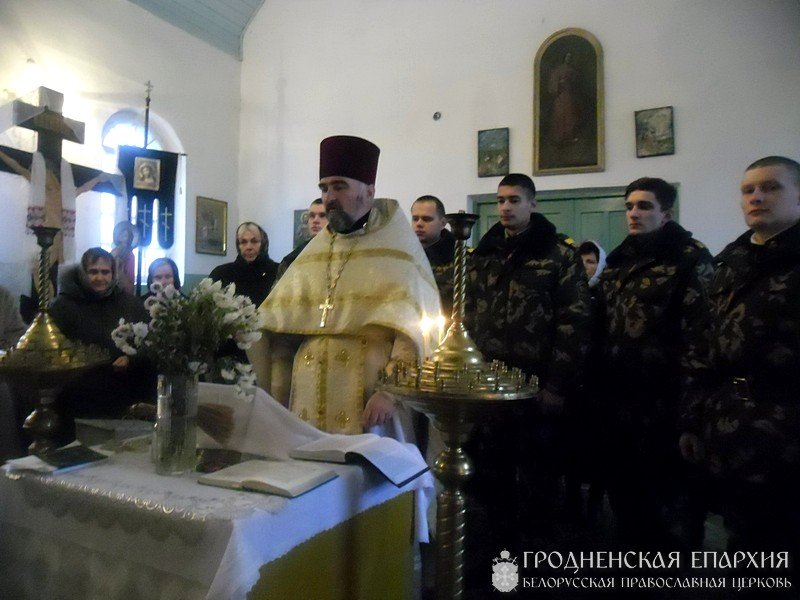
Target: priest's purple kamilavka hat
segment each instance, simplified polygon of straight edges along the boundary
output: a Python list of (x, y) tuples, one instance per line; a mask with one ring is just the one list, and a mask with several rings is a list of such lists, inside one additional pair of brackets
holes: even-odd
[(359, 137), (341, 135), (324, 138), (320, 144), (320, 161), (319, 178), (338, 176), (351, 178), (369, 185), (375, 185), (376, 176), (380, 150), (375, 144)]

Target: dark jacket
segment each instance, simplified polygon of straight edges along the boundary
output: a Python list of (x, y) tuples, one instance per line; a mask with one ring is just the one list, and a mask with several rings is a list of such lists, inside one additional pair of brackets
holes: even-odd
[(279, 264), (272, 260), (266, 254), (261, 254), (251, 264), (239, 255), (234, 262), (220, 265), (214, 268), (209, 276), (214, 281), (220, 281), (224, 286), (235, 282), (237, 295), (247, 295), (256, 307), (260, 306), (268, 294), (275, 280)]
[(467, 305), (467, 325), (485, 359), (499, 359), (511, 367), (519, 367), (527, 374), (537, 374), (541, 385), (563, 395), (571, 392), (581, 372), (589, 345), (590, 315), (588, 286), (583, 266), (574, 249), (545, 217), (534, 212), (528, 229), (508, 239), (501, 224), (494, 225), (480, 241), (471, 257), (468, 280)]
[(435, 243), (424, 249), (431, 266), (439, 292), (443, 315), (449, 320), (452, 312), (453, 300), (453, 276), (455, 245), (456, 239), (449, 230), (443, 229), (439, 240)]
[[(710, 292), (713, 319), (709, 378), (701, 383), (686, 416), (687, 429), (703, 434), (708, 465), (712, 473), (737, 479), (758, 482), (797, 477), (800, 461), (800, 222), (760, 246), (750, 243), (752, 232), (748, 231), (724, 249), (717, 257), (717, 271)], [(736, 385), (732, 383), (734, 377), (745, 380)]]
[[(111, 331), (117, 327), (121, 318), (131, 322), (149, 321), (149, 316), (140, 299), (126, 293), (114, 285), (108, 295), (101, 297), (96, 294), (81, 281), (81, 265), (66, 268), (59, 278), (59, 293), (50, 308), (50, 314), (62, 333), (69, 339), (100, 346), (108, 350), (112, 361), (123, 354), (112, 341)], [(109, 363), (89, 370), (63, 388), (56, 401), (57, 409), (66, 422), (66, 440), (70, 439), (73, 417), (106, 418), (120, 418), (129, 405), (138, 402), (155, 402), (155, 370), (145, 361), (132, 357), (129, 367), (122, 371), (115, 371)]]
[(290, 253), (283, 257), (278, 267), (276, 276), (274, 281), (276, 281), (282, 277), (284, 273), (310, 242), (312, 238), (311, 238), (302, 242), (291, 251)]
[(81, 269), (79, 264), (65, 268), (59, 277), (59, 293), (50, 308), (50, 314), (63, 334), (71, 340), (77, 340), (86, 344), (94, 344), (107, 349), (113, 358), (123, 355), (111, 339), (111, 331), (118, 326), (121, 317), (130, 322), (149, 321), (149, 315), (143, 306), (142, 300), (123, 291), (115, 283), (107, 296), (100, 297), (84, 285), (80, 277)]
[(604, 368), (605, 390), (610, 413), (616, 424), (649, 435), (648, 425), (655, 427), (671, 438), (676, 435), (681, 399), (698, 368), (703, 366), (707, 350), (710, 314), (707, 289), (713, 273), (711, 256), (706, 248), (677, 223), (670, 221), (657, 231), (641, 235), (630, 235), (608, 255), (606, 267), (601, 277), (605, 329)]

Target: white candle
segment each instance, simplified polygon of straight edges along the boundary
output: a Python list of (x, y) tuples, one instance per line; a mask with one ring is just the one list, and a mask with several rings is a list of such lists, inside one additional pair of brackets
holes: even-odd
[(430, 341), (429, 337), (430, 331), (432, 324), (431, 320), (426, 314), (422, 319), (420, 323), (420, 328), (422, 333), (423, 341), (423, 358), (427, 358), (426, 354), (430, 351)]
[(438, 344), (441, 344), (444, 338), (445, 332), (445, 328), (446, 320), (444, 316), (440, 314), (437, 318), (438, 330)]

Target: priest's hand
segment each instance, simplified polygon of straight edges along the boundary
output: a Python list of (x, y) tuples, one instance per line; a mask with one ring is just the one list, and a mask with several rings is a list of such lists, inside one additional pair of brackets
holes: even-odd
[(375, 392), (367, 402), (362, 417), (362, 422), (365, 427), (369, 427), (386, 423), (391, 419), (395, 411), (395, 403), (392, 397), (385, 392)]

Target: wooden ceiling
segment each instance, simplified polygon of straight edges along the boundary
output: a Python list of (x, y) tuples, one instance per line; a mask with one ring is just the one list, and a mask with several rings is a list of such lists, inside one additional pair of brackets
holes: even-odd
[(175, 26), (240, 60), (242, 59), (242, 43), (244, 31), (265, 0), (130, 0), (130, 1)]

